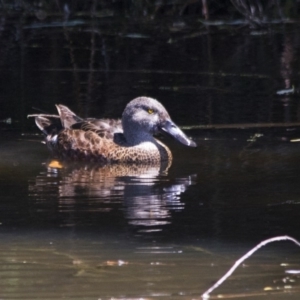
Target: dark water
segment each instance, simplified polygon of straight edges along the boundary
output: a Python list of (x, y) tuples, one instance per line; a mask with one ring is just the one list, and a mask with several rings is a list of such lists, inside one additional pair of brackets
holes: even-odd
[[(66, 20), (60, 13), (40, 21), (36, 15), (2, 15), (1, 27), (0, 84), (1, 97), (0, 126), (0, 241), (0, 299), (200, 299), (200, 295), (227, 271), (237, 259), (263, 239), (279, 235), (289, 235), (299, 240), (300, 166), (300, 143), (290, 141), (300, 138), (299, 101), (299, 24), (274, 25), (258, 30), (242, 26), (206, 26), (197, 19), (170, 19), (133, 21), (127, 18), (73, 16)], [(132, 168), (51, 162), (51, 158), (33, 121), (25, 117), (34, 111), (34, 106), (53, 114), (55, 103), (63, 103), (82, 116), (119, 118), (128, 100), (141, 95), (152, 96), (163, 103), (176, 123), (182, 126), (198, 145), (196, 149), (186, 148), (165, 137), (160, 137), (172, 150), (174, 157), (173, 165), (166, 171), (148, 167)], [(222, 294), (224, 298), (247, 299), (299, 299), (299, 275), (285, 272), (300, 269), (300, 249), (288, 241), (267, 246), (247, 261), (213, 295)]]

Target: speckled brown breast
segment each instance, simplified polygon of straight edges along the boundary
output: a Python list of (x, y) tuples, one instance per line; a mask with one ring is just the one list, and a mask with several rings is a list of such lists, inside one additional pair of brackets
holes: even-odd
[(49, 148), (57, 155), (63, 158), (66, 158), (74, 160), (93, 161), (106, 163), (108, 162), (112, 163), (116, 162), (123, 163), (135, 163), (158, 164), (164, 161), (169, 161), (171, 164), (172, 158), (172, 154), (168, 147), (159, 141), (142, 143), (134, 146), (128, 146), (120, 138), (116, 143), (113, 139), (102, 137), (91, 131), (85, 131), (78, 129), (64, 129), (58, 134), (56, 142), (52, 144), (48, 141)]

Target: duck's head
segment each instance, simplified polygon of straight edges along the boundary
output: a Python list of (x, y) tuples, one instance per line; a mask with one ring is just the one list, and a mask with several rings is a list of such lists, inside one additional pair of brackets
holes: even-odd
[(153, 98), (143, 97), (138, 97), (128, 103), (122, 115), (122, 124), (125, 138), (129, 144), (136, 144), (144, 141), (153, 139), (153, 134), (154, 134), (160, 131), (166, 132), (183, 144), (187, 146), (196, 147), (196, 143), (187, 137), (182, 131), (171, 119), (163, 105)]

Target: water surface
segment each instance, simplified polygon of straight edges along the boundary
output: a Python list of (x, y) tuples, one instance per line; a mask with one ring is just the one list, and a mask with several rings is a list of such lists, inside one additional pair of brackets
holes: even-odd
[[(0, 239), (0, 298), (8, 299), (200, 299), (200, 295), (227, 271), (236, 260), (261, 240), (278, 235), (289, 235), (299, 239), (300, 168), (299, 143), (294, 141), (300, 137), (298, 80), (299, 28), (297, 24), (274, 25), (259, 31), (242, 27), (210, 27), (194, 19), (133, 20), (76, 14), (65, 20), (63, 14), (49, 15), (42, 21), (35, 16), (9, 15), (3, 16), (1, 29), (0, 86), (1, 91), (0, 132)], [(162, 102), (172, 117), (198, 144), (198, 148), (187, 148), (164, 136), (158, 138), (170, 146), (175, 158), (170, 168), (110, 166), (53, 161), (32, 119), (27, 119), (25, 115), (36, 112), (37, 108), (53, 113), (55, 103), (63, 103), (83, 117), (120, 117), (126, 102), (140, 95), (152, 96)], [(299, 270), (300, 262), (299, 249), (289, 241), (267, 246), (247, 261), (212, 295), (238, 299), (299, 299), (299, 275), (285, 273), (289, 270)]]

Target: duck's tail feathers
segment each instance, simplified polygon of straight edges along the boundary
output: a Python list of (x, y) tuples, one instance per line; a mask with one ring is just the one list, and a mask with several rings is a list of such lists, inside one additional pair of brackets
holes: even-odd
[(37, 114), (31, 114), (27, 116), (29, 117), (33, 117), (35, 118), (35, 122), (38, 128), (46, 135), (52, 135), (52, 136), (60, 132), (63, 128), (70, 129), (73, 124), (84, 121), (83, 120), (83, 119), (78, 116), (67, 107), (63, 105), (59, 104), (56, 106), (59, 115), (45, 114), (47, 113)]
[(33, 117), (35, 118), (35, 122), (38, 128), (46, 135), (52, 135), (56, 134), (63, 129), (59, 116), (55, 115), (43, 114), (30, 114), (32, 115), (28, 115), (28, 117)]

